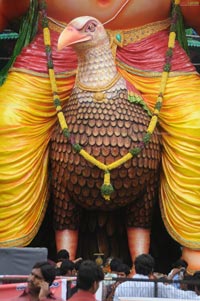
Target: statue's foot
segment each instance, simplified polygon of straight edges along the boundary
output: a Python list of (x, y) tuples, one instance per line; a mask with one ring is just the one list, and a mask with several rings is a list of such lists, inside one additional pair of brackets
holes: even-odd
[(187, 263), (188, 264), (187, 271), (188, 274), (193, 275), (196, 271), (200, 271), (200, 250), (194, 250), (184, 247), (183, 246), (182, 255), (182, 259), (184, 259)]

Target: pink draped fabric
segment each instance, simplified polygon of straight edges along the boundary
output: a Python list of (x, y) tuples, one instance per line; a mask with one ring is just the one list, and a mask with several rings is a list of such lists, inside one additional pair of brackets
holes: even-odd
[[(140, 70), (156, 72), (161, 72), (164, 64), (165, 56), (168, 40), (168, 31), (164, 30), (158, 34), (156, 33), (142, 40), (117, 49), (117, 53), (116, 60)], [(43, 39), (43, 35), (39, 34), (31, 44), (23, 49), (22, 53), (16, 60), (13, 68), (21, 68), (41, 73), (47, 73), (47, 63)], [(51, 37), (53, 56), (54, 67), (56, 73), (60, 73), (73, 71), (77, 66), (77, 60), (75, 52), (69, 47), (61, 51), (57, 51), (57, 42), (59, 33), (55, 32), (51, 32)], [(177, 71), (194, 72), (195, 70), (188, 57), (183, 51), (177, 42), (173, 53), (172, 67), (172, 71)]]

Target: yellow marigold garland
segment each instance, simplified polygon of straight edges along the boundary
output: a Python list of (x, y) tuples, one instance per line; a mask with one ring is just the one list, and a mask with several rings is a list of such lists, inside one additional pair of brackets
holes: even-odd
[(110, 181), (110, 170), (118, 167), (139, 154), (141, 151), (150, 140), (158, 121), (158, 117), (160, 110), (162, 106), (163, 97), (165, 90), (169, 74), (171, 67), (171, 61), (173, 53), (173, 49), (175, 45), (176, 35), (177, 8), (180, 4), (180, 0), (174, 0), (174, 4), (172, 18), (168, 43), (168, 48), (166, 54), (166, 60), (163, 69), (159, 91), (156, 103), (154, 109), (153, 114), (146, 132), (143, 138), (143, 142), (138, 144), (134, 149), (129, 150), (129, 152), (121, 158), (112, 163), (107, 165), (101, 162), (85, 151), (80, 145), (75, 143), (71, 137), (68, 128), (62, 109), (60, 100), (58, 94), (56, 80), (53, 63), (52, 56), (51, 42), (50, 33), (48, 25), (48, 21), (46, 11), (46, 4), (45, 0), (42, 0), (40, 6), (42, 17), (42, 21), (44, 40), (45, 47), (47, 58), (47, 62), (51, 87), (52, 88), (54, 104), (56, 108), (57, 114), (64, 136), (68, 138), (72, 145), (75, 150), (81, 155), (89, 162), (104, 171), (104, 182), (101, 188), (102, 195), (106, 200), (110, 200), (110, 196), (114, 189)]

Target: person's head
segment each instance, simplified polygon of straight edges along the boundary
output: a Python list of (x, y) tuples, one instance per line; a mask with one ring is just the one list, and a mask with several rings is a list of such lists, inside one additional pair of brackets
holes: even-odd
[(62, 262), (60, 268), (60, 275), (63, 276), (72, 276), (75, 274), (72, 272), (75, 272), (75, 266), (74, 262), (68, 259), (67, 259), (63, 261)]
[(194, 289), (197, 295), (200, 295), (200, 271), (196, 271), (192, 277), (192, 280), (196, 281), (195, 282)]
[(142, 254), (138, 256), (137, 256), (134, 263), (136, 273), (139, 274), (147, 276), (149, 276), (153, 273), (155, 265), (155, 262), (153, 257), (149, 254)]
[(69, 256), (69, 252), (65, 249), (62, 249), (58, 251), (56, 257), (56, 267), (59, 268), (60, 268), (62, 262), (67, 259), (69, 260), (70, 254)]
[(188, 265), (186, 261), (182, 259), (179, 259), (172, 264), (172, 268), (185, 268), (186, 269)]
[(94, 294), (97, 290), (99, 286), (99, 282), (103, 280), (104, 278), (104, 274), (102, 268), (99, 266), (94, 262), (90, 260), (85, 260), (80, 264), (77, 276), (77, 288), (82, 290), (89, 291)]
[(195, 291), (195, 289), (193, 281), (193, 275), (190, 275), (185, 272), (184, 275), (183, 281), (180, 282), (180, 287), (182, 290), (186, 290)]
[(68, 251), (66, 249), (62, 249), (58, 251), (56, 257), (56, 262), (59, 262), (64, 260), (69, 259), (70, 256)]
[(128, 276), (130, 273), (130, 268), (127, 264), (123, 263), (120, 263), (118, 266), (116, 271), (117, 271), (118, 278), (119, 277), (128, 277)]
[(118, 258), (112, 258), (112, 260), (110, 262), (110, 270), (111, 272), (115, 272), (116, 274), (119, 265), (122, 263), (122, 260)]
[(45, 262), (39, 262), (35, 263), (30, 274), (28, 278), (28, 286), (29, 290), (35, 292), (35, 293), (39, 293), (40, 289), (40, 286), (41, 282), (45, 281), (46, 282), (51, 286), (56, 276), (56, 272), (55, 267), (48, 262), (44, 261)]

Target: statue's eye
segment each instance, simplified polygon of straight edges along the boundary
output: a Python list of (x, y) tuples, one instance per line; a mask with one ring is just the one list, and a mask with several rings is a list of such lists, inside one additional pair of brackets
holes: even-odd
[(87, 25), (86, 30), (86, 32), (94, 32), (97, 26), (97, 23), (93, 22), (91, 22)]

